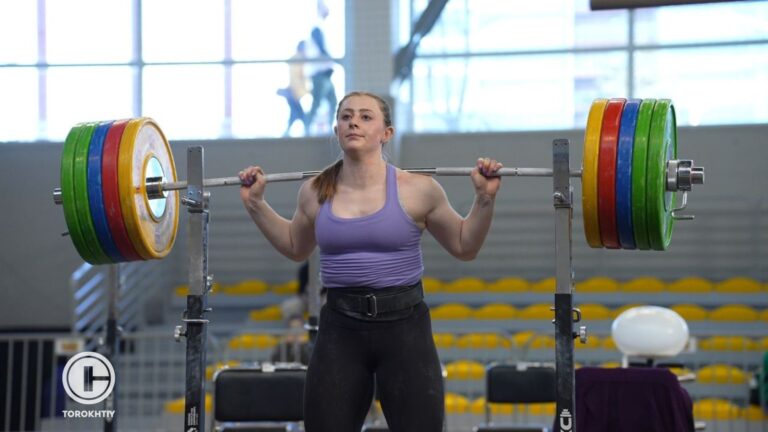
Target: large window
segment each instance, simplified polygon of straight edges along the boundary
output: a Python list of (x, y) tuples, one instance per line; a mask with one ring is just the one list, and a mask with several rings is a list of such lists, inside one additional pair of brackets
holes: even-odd
[[(312, 106), (312, 74), (323, 67), (332, 69), (331, 80), (338, 97), (344, 92), (344, 0), (283, 0), (276, 2), (245, 0), (172, 0), (154, 1), (132, 0), (3, 0), (0, 4), (0, 141), (62, 140), (74, 123), (144, 116), (155, 117), (170, 139), (198, 139), (268, 137), (328, 133), (327, 111), (334, 108), (321, 103), (307, 132), (300, 118), (287, 128), (291, 113), (288, 96), (296, 94), (298, 106), (307, 114)], [(280, 91), (292, 84), (303, 83), (304, 91)], [(317, 27), (324, 42), (324, 54), (318, 44)]]
[[(628, 10), (590, 11), (588, 0), (541, 0), (534, 2), (483, 0), (450, 0), (433, 29), (421, 42), (410, 83), (403, 87), (399, 100), (410, 101), (412, 130), (417, 132), (557, 129), (583, 128), (591, 101), (598, 97), (671, 98), (676, 104), (679, 125), (768, 123), (768, 1), (734, 2)], [(426, 7), (427, 0), (413, 0), (402, 5), (409, 10), (400, 14), (414, 21)]]

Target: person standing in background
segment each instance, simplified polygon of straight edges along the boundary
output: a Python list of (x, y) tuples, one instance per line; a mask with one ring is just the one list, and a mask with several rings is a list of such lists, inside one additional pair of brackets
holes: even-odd
[(310, 37), (307, 41), (306, 50), (308, 61), (305, 68), (306, 74), (312, 80), (312, 104), (307, 116), (307, 124), (310, 128), (323, 101), (327, 101), (328, 107), (328, 114), (327, 125), (329, 129), (333, 123), (335, 115), (334, 110), (337, 103), (336, 90), (331, 80), (334, 70), (334, 62), (327, 50), (324, 33), (321, 27), (322, 22), (326, 19), (329, 13), (329, 9), (323, 0), (318, 0), (317, 9), (320, 22), (311, 31)]
[(306, 113), (301, 105), (300, 100), (309, 92), (307, 86), (307, 80), (304, 72), (306, 55), (306, 41), (300, 41), (297, 46), (295, 53), (289, 60), (289, 83), (288, 87), (282, 88), (277, 91), (278, 95), (285, 97), (286, 101), (289, 105), (290, 113), (288, 123), (283, 136), (288, 136), (293, 123), (297, 120), (301, 120), (304, 128), (304, 135), (308, 134), (309, 125)]

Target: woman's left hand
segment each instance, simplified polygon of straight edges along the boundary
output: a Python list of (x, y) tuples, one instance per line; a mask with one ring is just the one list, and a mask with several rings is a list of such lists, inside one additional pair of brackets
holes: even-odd
[(471, 178), (474, 185), (477, 195), (483, 195), (494, 198), (500, 187), (501, 181), (501, 177), (494, 174), (504, 165), (492, 158), (478, 158), (475, 168), (471, 171)]

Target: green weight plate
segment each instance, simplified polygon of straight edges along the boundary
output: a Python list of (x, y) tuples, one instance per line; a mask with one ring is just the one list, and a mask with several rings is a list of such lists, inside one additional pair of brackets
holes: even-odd
[(82, 133), (82, 125), (77, 125), (70, 129), (65, 141), (63, 148), (61, 161), (60, 182), (62, 205), (69, 236), (73, 243), (76, 250), (83, 260), (90, 262), (94, 260), (93, 254), (83, 236), (78, 217), (76, 204), (74, 195), (74, 159), (76, 147)]
[(655, 250), (666, 250), (670, 243), (674, 220), (671, 214), (675, 204), (675, 193), (666, 191), (666, 181), (667, 161), (677, 158), (676, 121), (674, 107), (669, 99), (660, 99), (655, 105), (651, 123), (648, 148), (647, 173), (647, 205), (648, 231), (651, 248)]
[(647, 250), (651, 249), (648, 233), (646, 211), (647, 207), (646, 202), (646, 168), (648, 148), (648, 141), (653, 110), (656, 103), (656, 99), (644, 99), (641, 103), (639, 108), (634, 141), (632, 171), (632, 210), (633, 230), (635, 238), (636, 247), (641, 250)]
[(74, 187), (74, 199), (75, 207), (83, 238), (91, 252), (90, 259), (85, 260), (92, 264), (103, 264), (112, 262), (104, 252), (101, 246), (94, 227), (90, 209), (88, 194), (88, 180), (87, 176), (88, 154), (91, 139), (97, 123), (87, 123), (82, 126), (80, 135), (75, 148), (73, 167)]

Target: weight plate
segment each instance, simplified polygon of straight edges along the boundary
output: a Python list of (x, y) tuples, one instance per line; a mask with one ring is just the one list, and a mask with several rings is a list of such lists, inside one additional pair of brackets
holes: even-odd
[(112, 238), (125, 261), (134, 261), (143, 259), (136, 251), (126, 231), (119, 198), (118, 165), (120, 143), (123, 133), (128, 121), (124, 120), (114, 121), (105, 137), (102, 161), (102, 175), (104, 208)]
[(655, 250), (666, 250), (670, 243), (674, 220), (671, 214), (675, 204), (675, 194), (666, 190), (666, 174), (668, 161), (677, 158), (676, 119), (674, 107), (669, 99), (660, 99), (655, 105), (651, 122), (649, 138), (647, 166), (647, 208), (648, 230), (651, 248)]
[(603, 119), (600, 141), (600, 147), (598, 159), (598, 213), (601, 241), (606, 248), (616, 249), (620, 247), (616, 223), (616, 163), (619, 128), (623, 109), (626, 99), (616, 98), (608, 101)]
[(624, 106), (620, 125), (617, 152), (616, 175), (616, 220), (619, 242), (623, 249), (636, 249), (634, 237), (632, 218), (632, 170), (634, 137), (636, 128), (638, 110), (641, 102), (639, 99), (629, 99)]
[(648, 236), (647, 219), (647, 171), (646, 166), (647, 162), (648, 142), (653, 111), (656, 103), (656, 99), (644, 99), (641, 103), (638, 112), (633, 149), (632, 184), (632, 213), (633, 229), (636, 247), (641, 250), (647, 250), (651, 248)]
[(162, 181), (176, 182), (176, 171), (170, 146), (158, 125), (151, 118), (137, 118), (129, 121), (124, 131), (120, 145), (118, 165), (118, 175), (121, 207), (128, 235), (137, 251), (144, 259), (155, 259), (164, 257), (169, 253), (175, 240), (178, 223), (178, 214), (179, 200), (177, 191), (168, 192), (165, 199), (149, 201), (146, 194), (146, 178), (160, 175), (164, 177)]
[(104, 205), (103, 195), (102, 160), (105, 137), (112, 123), (113, 122), (103, 122), (98, 125), (93, 133), (88, 151), (87, 172), (88, 196), (91, 215), (93, 222), (94, 229), (102, 249), (112, 262), (120, 262), (125, 261), (114, 242), (110, 232)]
[(82, 259), (88, 262), (94, 261), (93, 255), (84, 238), (82, 232), (78, 218), (74, 196), (74, 156), (78, 141), (82, 132), (82, 125), (77, 125), (70, 129), (65, 141), (62, 152), (60, 177), (61, 196), (65, 219), (69, 235), (78, 253)]
[(600, 235), (598, 212), (597, 186), (598, 178), (598, 159), (600, 143), (600, 138), (604, 113), (608, 99), (596, 99), (591, 105), (585, 132), (584, 149), (582, 165), (582, 206), (584, 227), (586, 239), (590, 247), (599, 248), (603, 246)]
[(92, 254), (88, 262), (92, 264), (103, 264), (112, 262), (104, 252), (99, 242), (94, 226), (90, 208), (88, 193), (88, 178), (87, 173), (89, 149), (92, 136), (96, 126), (95, 122), (83, 124), (81, 133), (76, 145), (73, 165), (74, 185), (74, 200), (82, 235)]

